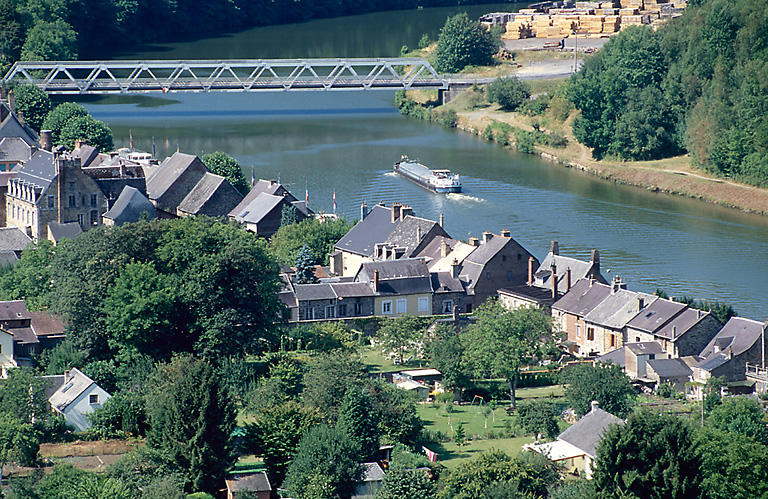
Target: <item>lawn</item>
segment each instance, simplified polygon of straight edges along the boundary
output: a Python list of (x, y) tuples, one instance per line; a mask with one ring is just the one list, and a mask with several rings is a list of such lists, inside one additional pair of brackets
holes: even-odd
[(533, 436), (525, 436), (525, 437), (494, 439), (478, 440), (468, 441), (466, 445), (459, 449), (453, 442), (440, 444), (433, 443), (429, 444), (429, 448), (438, 454), (438, 463), (451, 469), (483, 452), (493, 449), (501, 450), (512, 456), (516, 456), (520, 451), (523, 445), (534, 441)]
[(362, 362), (368, 367), (371, 372), (390, 372), (408, 369), (416, 369), (429, 366), (427, 360), (417, 361), (411, 361), (396, 365), (382, 354), (380, 348), (372, 347), (367, 347), (362, 350)]

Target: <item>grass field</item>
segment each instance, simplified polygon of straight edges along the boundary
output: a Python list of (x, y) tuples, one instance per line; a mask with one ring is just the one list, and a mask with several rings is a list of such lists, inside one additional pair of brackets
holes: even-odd
[(381, 349), (373, 347), (367, 347), (362, 350), (362, 362), (373, 372), (387, 372), (398, 371), (406, 369), (415, 369), (424, 367), (428, 367), (428, 361), (411, 361), (396, 365), (391, 360), (387, 358), (381, 353)]
[(438, 463), (451, 469), (483, 452), (493, 449), (501, 450), (512, 456), (516, 456), (520, 451), (523, 445), (534, 441), (533, 437), (527, 436), (526, 437), (480, 440), (469, 441), (465, 446), (460, 449), (453, 442), (441, 444), (430, 444), (430, 449), (438, 453)]

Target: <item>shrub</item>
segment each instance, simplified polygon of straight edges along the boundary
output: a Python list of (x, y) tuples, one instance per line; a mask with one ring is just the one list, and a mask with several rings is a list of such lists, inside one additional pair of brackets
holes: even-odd
[(530, 90), (527, 84), (517, 79), (517, 77), (511, 77), (499, 78), (487, 86), (486, 93), (489, 101), (498, 103), (504, 111), (516, 111), (530, 96)]

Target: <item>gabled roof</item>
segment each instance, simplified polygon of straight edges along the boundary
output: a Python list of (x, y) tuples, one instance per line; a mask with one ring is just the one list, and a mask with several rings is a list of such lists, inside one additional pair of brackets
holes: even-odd
[(259, 179), (254, 185), (248, 193), (235, 208), (230, 211), (229, 216), (236, 217), (240, 213), (259, 195), (263, 193), (279, 196), (285, 196), (288, 202), (292, 202), (297, 200), (283, 185), (273, 180), (269, 180)]
[(62, 412), (95, 382), (76, 368), (72, 368), (71, 370), (65, 373), (63, 384), (50, 396), (49, 401), (52, 407)]
[(648, 365), (658, 374), (660, 378), (673, 378), (686, 377), (692, 374), (691, 368), (681, 359), (676, 358), (674, 359), (653, 359), (648, 361)]
[(498, 289), (498, 293), (501, 294), (509, 295), (536, 302), (543, 304), (550, 304), (553, 302), (551, 290), (549, 290), (539, 287), (533, 286), (529, 286), (526, 284), (520, 284), (522, 285), (510, 286)]
[(591, 411), (583, 416), (580, 420), (560, 434), (558, 439), (569, 443), (582, 450), (586, 454), (593, 458), (596, 458), (596, 449), (605, 432), (613, 425), (620, 424), (624, 424), (623, 420), (597, 407), (593, 407)]
[[(416, 256), (425, 258), (431, 272), (450, 272), (452, 263), (455, 259), (460, 265), (465, 260), (468, 255), (474, 251), (476, 247), (458, 240), (443, 236), (437, 236), (430, 241)], [(448, 253), (444, 258), (442, 255), (443, 243), (445, 243)]]
[(243, 203), (240, 203), (236, 209), (241, 211), (233, 211), (229, 214), (234, 217), (237, 221), (254, 224), (258, 224), (262, 220), (277, 207), (284, 202), (283, 196), (278, 196), (266, 193), (261, 193), (252, 198), (251, 202), (247, 204), (244, 208), (240, 209)]
[(465, 291), (461, 280), (454, 278), (450, 272), (432, 272), (431, 275), (433, 289), (435, 293), (462, 292)]
[(374, 276), (374, 272), (378, 271), (379, 280), (398, 279), (398, 278), (429, 277), (430, 273), (428, 268), (422, 259), (418, 258), (404, 259), (367, 262), (363, 263), (357, 275), (362, 278), (358, 280), (372, 280)]
[(384, 241), (394, 229), (398, 222), (391, 223), (391, 211), (386, 207), (381, 205), (377, 205), (372, 207), (367, 216), (359, 222), (336, 243), (335, 249), (352, 253), (364, 256), (372, 256), (375, 244)]
[(649, 294), (630, 291), (622, 288), (612, 292), (601, 302), (585, 315), (584, 320), (594, 324), (614, 329), (621, 329), (625, 327), (627, 323), (640, 313), (640, 300), (643, 300), (643, 311), (659, 297)]
[(605, 279), (595, 268), (594, 262), (590, 261), (584, 261), (569, 257), (563, 256), (549, 252), (534, 274), (534, 285), (551, 290), (552, 285), (551, 281), (552, 277), (552, 265), (554, 264), (556, 268), (557, 289), (561, 293), (567, 292), (567, 279), (566, 277), (567, 269), (571, 269), (571, 283), (575, 282), (583, 278), (591, 276), (595, 278), (599, 282), (606, 283)]
[(138, 189), (130, 186), (125, 186), (110, 210), (106, 212), (103, 217), (114, 221), (115, 225), (121, 225), (125, 223), (132, 223), (141, 220), (143, 213), (150, 220), (156, 218), (156, 210), (154, 206)]
[(21, 251), (31, 244), (32, 240), (23, 230), (17, 227), (2, 227), (0, 230), (0, 250)]
[(627, 326), (636, 329), (650, 333), (654, 333), (658, 330), (687, 307), (687, 305), (669, 300), (660, 298), (651, 304), (640, 313), (627, 323)]
[[(427, 236), (429, 232), (434, 230), (440, 235), (448, 238), (448, 235), (437, 222), (418, 217), (411, 215), (406, 215), (393, 229), (383, 242), (398, 247), (405, 248), (405, 257), (415, 256), (413, 253)], [(420, 238), (417, 237), (420, 230)]]
[(0, 322), (9, 321), (26, 320), (31, 319), (31, 316), (23, 300), (14, 300), (10, 301), (0, 301)]
[(732, 317), (710, 342), (701, 352), (701, 356), (708, 358), (713, 354), (719, 352), (732, 352), (733, 356), (738, 356), (750, 349), (755, 343), (759, 341), (762, 334), (763, 324), (754, 320), (738, 317)]
[(623, 346), (632, 352), (636, 355), (655, 355), (665, 353), (660, 343), (653, 341), (649, 342), (637, 342), (627, 343)]
[(34, 312), (30, 312), (31, 318), (31, 326), (37, 337), (51, 337), (64, 335), (65, 326), (60, 316), (44, 311), (36, 311)]
[(233, 493), (241, 491), (244, 492), (268, 492), (272, 490), (267, 474), (263, 471), (260, 472), (231, 474), (226, 480), (227, 489)]
[(553, 309), (562, 311), (577, 316), (584, 317), (604, 300), (611, 293), (611, 287), (607, 285), (602, 284), (590, 279), (581, 279), (574, 284), (569, 292), (564, 295), (552, 305)]
[(0, 266), (4, 266), (11, 265), (15, 264), (19, 259), (14, 251), (8, 250), (0, 250)]
[(296, 284), (293, 286), (296, 299), (299, 301), (321, 300), (328, 299), (335, 299), (336, 296), (330, 284), (324, 283), (317, 283), (315, 284)]
[(688, 308), (679, 314), (661, 328), (655, 332), (656, 336), (665, 338), (674, 341), (705, 319), (711, 315), (711, 312)]
[(206, 172), (198, 182), (178, 205), (178, 210), (184, 213), (195, 215), (222, 216), (227, 214), (242, 200), (242, 196), (224, 177)]
[(50, 222), (48, 225), (49, 235), (55, 244), (64, 239), (73, 239), (84, 231), (82, 229), (78, 222), (65, 222), (67, 223)]
[(174, 211), (202, 177), (207, 173), (207, 169), (198, 157), (178, 152), (163, 162), (146, 182), (148, 198), (156, 202), (159, 208)]
[(331, 283), (330, 285), (337, 297), (344, 298), (370, 296), (374, 295), (373, 291), (368, 283), (360, 282), (344, 282), (340, 283)]
[(77, 148), (72, 151), (72, 155), (80, 158), (81, 162), (81, 166), (85, 167), (94, 166), (100, 162), (94, 164), (94, 160), (99, 159), (99, 154), (98, 150), (94, 147), (86, 144), (82, 144), (79, 148)]
[(17, 173), (16, 178), (17, 180), (33, 184), (40, 187), (45, 191), (56, 176), (56, 172), (53, 153), (43, 150), (37, 150), (30, 159), (22, 164), (15, 167), (13, 171)]
[(7, 162), (22, 162), (28, 160), (32, 154), (32, 147), (20, 137), (3, 137), (0, 141), (0, 161)]
[(612, 363), (624, 368), (625, 364), (625, 347), (621, 347), (611, 351), (596, 358), (596, 360), (601, 362), (608, 363)]
[(6, 102), (0, 102), (0, 106), (4, 107), (1, 114), (5, 114), (7, 116), (0, 123), (0, 137), (21, 137), (28, 145), (33, 146), (38, 145), (39, 138), (37, 133), (30, 127), (20, 122), (14, 113), (10, 112), (10, 108)]
[(504, 237), (496, 235), (486, 242), (482, 243), (472, 252), (465, 258), (464, 263), (475, 263), (481, 265), (483, 265), (487, 263), (494, 257), (508, 244), (515, 240), (510, 237)]

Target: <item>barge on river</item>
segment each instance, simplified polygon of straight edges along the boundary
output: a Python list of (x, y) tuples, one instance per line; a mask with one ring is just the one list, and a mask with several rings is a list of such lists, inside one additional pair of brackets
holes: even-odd
[(457, 193), (462, 191), (460, 176), (448, 170), (433, 170), (418, 162), (410, 160), (407, 156), (403, 155), (400, 160), (393, 165), (394, 172), (418, 184), (423, 187), (438, 193)]

